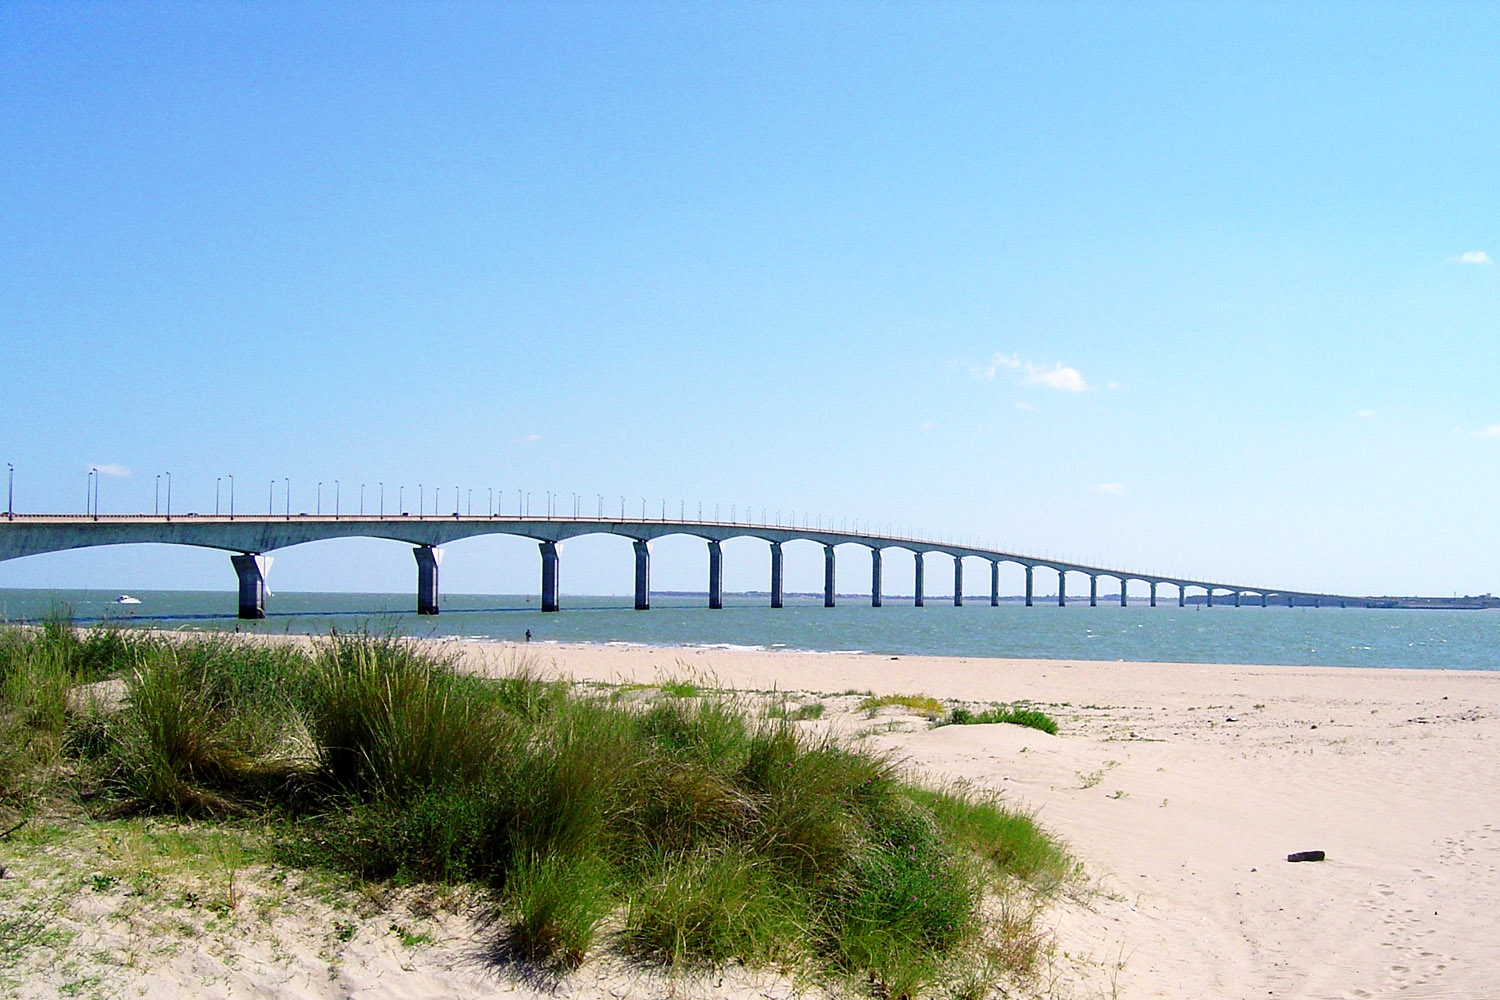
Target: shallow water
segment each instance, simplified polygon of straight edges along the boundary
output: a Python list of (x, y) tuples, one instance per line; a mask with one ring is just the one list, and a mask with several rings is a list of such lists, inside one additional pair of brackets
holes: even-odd
[(770, 610), (767, 597), (726, 595), (724, 610), (709, 610), (704, 597), (653, 595), (651, 612), (634, 611), (632, 598), (564, 595), (561, 613), (541, 614), (532, 595), (444, 595), (440, 616), (416, 616), (412, 594), (346, 593), (277, 593), (269, 601), (266, 621), (238, 622), (233, 592), (142, 591), (137, 605), (115, 604), (117, 594), (98, 591), (0, 589), (0, 620), (36, 620), (66, 608), (80, 624), (115, 619), (158, 628), (309, 633), (356, 630), (520, 641), (529, 628), (535, 642), (622, 643), (784, 649), (813, 652), (854, 651), (900, 655), (1039, 657), (1108, 660), (1475, 669), (1500, 670), (1500, 612), (1309, 608), (1130, 606), (989, 606), (986, 599), (960, 607), (934, 600), (922, 609), (889, 598), (883, 608), (869, 608), (867, 599), (850, 596), (833, 609), (823, 608), (821, 598), (788, 597), (785, 609)]

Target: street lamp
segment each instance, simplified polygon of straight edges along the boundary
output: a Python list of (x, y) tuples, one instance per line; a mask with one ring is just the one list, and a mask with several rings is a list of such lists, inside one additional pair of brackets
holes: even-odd
[(423, 484), (419, 483), (419, 517), (424, 516), (425, 510), (425, 490)]
[(234, 476), (231, 474), (226, 477), (229, 479), (230, 486), (229, 513), (230, 519), (233, 520), (235, 512), (234, 495)]
[(169, 521), (171, 517), (171, 496), (172, 476), (170, 472), (164, 472), (167, 480), (166, 511), (166, 517)]
[(220, 486), (222, 477), (216, 477), (215, 506), (215, 516), (219, 516), (219, 506)]
[(466, 516), (472, 516), (472, 488), (467, 489), (466, 502)]
[(157, 474), (155, 478), (155, 489), (154, 512), (154, 516), (160, 516), (160, 485), (161, 475)]
[(321, 481), (317, 482), (315, 497), (315, 514), (321, 516)]
[(93, 507), (95, 492), (95, 482), (97, 475), (97, 467), (91, 467), (87, 475), (86, 486), (86, 508), (85, 513), (87, 517), (94, 513)]
[(14, 515), (13, 500), (13, 492), (14, 464), (7, 462), (8, 472), (8, 489), (7, 520), (13, 520)]
[(340, 515), (340, 481), (336, 480), (334, 481), (335, 489), (335, 519), (338, 520)]
[(285, 503), (286, 519), (290, 520), (290, 490), (289, 477), (284, 477), (285, 491)]
[(268, 516), (272, 515), (274, 511), (274, 479), (271, 479), (268, 491)]

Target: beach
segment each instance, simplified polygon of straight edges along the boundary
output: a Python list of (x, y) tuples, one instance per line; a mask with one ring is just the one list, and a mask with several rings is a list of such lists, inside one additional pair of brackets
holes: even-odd
[[(571, 680), (650, 685), (673, 679), (827, 705), (823, 718), (796, 724), (888, 750), (927, 776), (999, 791), (1065, 841), (1084, 868), (1079, 883), (1044, 915), (1053, 946), (1031, 994), (1048, 997), (1446, 997), (1487, 995), (1500, 975), (1500, 948), (1490, 930), (1500, 903), (1500, 810), (1487, 780), (1500, 771), (1500, 673), (1461, 671), (1282, 667), (790, 653), (735, 649), (427, 640), (467, 670), (492, 676), (520, 667)], [(202, 932), (196, 946), (157, 948), (142, 942), (165, 925), (131, 906), (128, 893), (79, 894), (95, 918), (81, 925), (70, 952), (129, 955), (97, 976), (99, 995), (352, 997), (563, 996), (594, 1000), (632, 996), (786, 997), (816, 992), (773, 975), (733, 970), (695, 982), (662, 980), (596, 961), (554, 984), (517, 981), (484, 959), (490, 931), (484, 906), (460, 895), (434, 899), (392, 891), (373, 909), (277, 902), (297, 878), (270, 887), (247, 874), (235, 910)], [(934, 727), (907, 709), (858, 710), (864, 693), (929, 695), (951, 703), (1028, 703), (1058, 721), (1057, 736), (1012, 725)], [(18, 996), (58, 996), (82, 958), (36, 970)], [(1291, 863), (1289, 853), (1325, 851), (1322, 862)], [(244, 639), (309, 643), (307, 636)]]
[[(1500, 975), (1500, 948), (1490, 930), (1500, 904), (1500, 804), (1489, 782), (1500, 769), (1500, 674), (1484, 672), (1007, 660), (585, 646), (525, 647), (471, 644), (462, 646), (464, 661), (487, 670), (523, 658), (571, 678), (646, 683), (669, 676), (711, 678), (727, 688), (820, 692), (925, 693), (941, 699), (1035, 703), (1060, 722), (1057, 737), (1009, 725), (929, 728), (922, 723), (864, 737), (896, 751), (925, 772), (1000, 789), (1072, 845), (1098, 891), (1060, 908), (1056, 926), (1060, 986), (1079, 996), (1162, 997), (1443, 997), (1487, 995)], [(1322, 863), (1289, 863), (1287, 854), (1324, 850)]]

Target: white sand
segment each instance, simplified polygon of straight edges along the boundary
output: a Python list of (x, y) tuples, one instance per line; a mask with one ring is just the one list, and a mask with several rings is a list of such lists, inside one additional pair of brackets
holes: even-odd
[[(925, 693), (944, 699), (1035, 703), (1060, 722), (1057, 737), (1013, 726), (927, 727), (913, 719), (844, 717), (842, 726), (897, 729), (863, 737), (931, 774), (998, 788), (1071, 844), (1098, 890), (1062, 903), (1053, 912), (1058, 947), (1044, 992), (1056, 997), (1480, 997), (1493, 995), (1500, 978), (1500, 940), (1492, 932), (1500, 889), (1500, 673), (1003, 660), (583, 646), (452, 643), (473, 670), (498, 671), (518, 662), (575, 679), (645, 682), (692, 676), (730, 688), (817, 692)], [(390, 912), (363, 922), (350, 942), (329, 936), (338, 907), (305, 915), (309, 926), (228, 956), (191, 944), (170, 955), (143, 954), (134, 968), (115, 969), (95, 991), (109, 996), (342, 997), (537, 996), (546, 992), (507, 981), (483, 959), (482, 913), (472, 907), (432, 915), (397, 900), (396, 916), (433, 940), (404, 947), (389, 930)], [(561, 995), (589, 1000), (642, 995), (787, 996), (786, 983), (728, 978), (681, 989), (592, 963), (562, 985)], [(58, 963), (19, 995), (55, 996), (63, 983)], [(1322, 863), (1287, 863), (1288, 852), (1326, 850)]]

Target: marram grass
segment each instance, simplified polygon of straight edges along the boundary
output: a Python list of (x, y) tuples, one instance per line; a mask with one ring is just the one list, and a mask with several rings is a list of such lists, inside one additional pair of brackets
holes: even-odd
[[(278, 831), (283, 861), (348, 871), (367, 879), (479, 884), (495, 893), (506, 948), (523, 961), (566, 971), (603, 948), (671, 967), (743, 962), (843, 978), (889, 998), (964, 991), (1027, 968), (1040, 945), (1032, 920), (986, 920), (986, 899), (1051, 893), (1074, 871), (1066, 852), (1031, 821), (992, 798), (920, 784), (894, 758), (802, 730), (788, 717), (720, 691), (668, 692), (654, 699), (623, 702), (519, 671), (497, 681), (468, 677), (406, 641), (358, 636), (330, 637), (308, 651), (213, 639), (149, 638), (58, 628), (36, 633), (0, 632), (0, 718), (30, 755), (23, 761), (0, 760), (5, 787), (61, 761), (64, 746), (78, 746), (69, 763), (122, 810), (210, 818), (231, 814), (259, 817)], [(69, 709), (68, 688), (108, 673), (124, 680), (124, 699), (113, 708)]]

